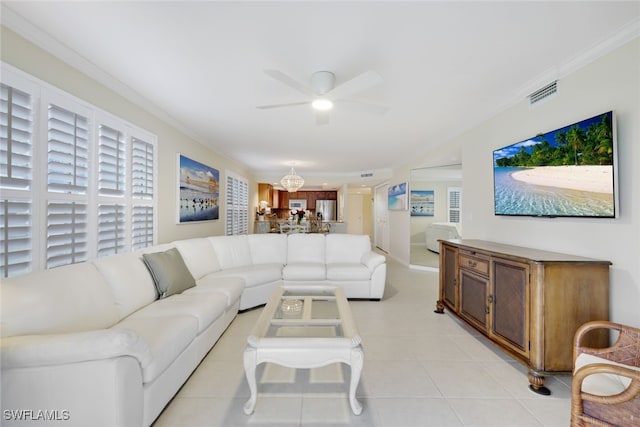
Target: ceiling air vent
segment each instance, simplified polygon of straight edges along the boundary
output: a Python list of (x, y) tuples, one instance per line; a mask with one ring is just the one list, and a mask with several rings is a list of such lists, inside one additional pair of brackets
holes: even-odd
[(373, 173), (372, 172), (368, 172), (366, 173), (362, 173), (360, 174), (361, 178), (372, 177), (373, 175)]
[(534, 104), (548, 98), (553, 95), (557, 94), (557, 80), (553, 82), (534, 92), (528, 96), (530, 105)]

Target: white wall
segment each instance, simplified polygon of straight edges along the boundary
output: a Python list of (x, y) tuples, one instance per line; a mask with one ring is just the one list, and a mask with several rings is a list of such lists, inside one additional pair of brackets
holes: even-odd
[[(257, 204), (256, 185), (252, 176), (245, 167), (222, 156), (213, 150), (201, 144), (169, 124), (139, 107), (87, 76), (49, 54), (5, 27), (1, 27), (1, 60), (61, 89), (77, 97), (157, 135), (158, 139), (158, 182), (159, 194), (158, 217), (158, 242), (162, 243), (185, 238), (224, 234), (224, 216), (225, 212), (224, 193), (224, 171), (229, 170), (250, 179), (250, 200), (255, 201), (250, 207), (251, 212)], [(176, 225), (177, 165), (177, 156), (178, 152), (220, 170), (221, 188), (220, 220), (180, 225)], [(250, 230), (254, 229), (251, 222)]]
[[(631, 42), (591, 63), (559, 81), (559, 95), (541, 105), (530, 108), (526, 99), (484, 123), (456, 138), (453, 142), (462, 145), (464, 209), (462, 219), (465, 238), (475, 238), (572, 254), (611, 261), (610, 278), (610, 319), (640, 327), (640, 66), (640, 38)], [(618, 167), (620, 196), (619, 219), (560, 219), (499, 217), (493, 214), (492, 153), (494, 149), (514, 143), (542, 132), (553, 130), (609, 110), (616, 110), (618, 137)]]

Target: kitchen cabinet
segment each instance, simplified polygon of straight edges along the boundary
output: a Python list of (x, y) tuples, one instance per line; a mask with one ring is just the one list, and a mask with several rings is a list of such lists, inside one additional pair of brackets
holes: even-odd
[[(288, 209), (289, 205), (289, 200), (296, 199), (307, 200), (307, 210), (315, 210), (315, 204), (317, 200), (337, 200), (337, 191), (299, 191), (290, 193), (286, 191), (279, 191), (279, 200), (278, 207), (281, 209)], [(276, 207), (274, 202), (274, 207)]]
[(272, 206), (273, 196), (273, 186), (270, 184), (259, 183), (258, 186), (258, 201), (266, 201), (268, 204), (268, 206)]
[[(440, 240), (440, 268), (439, 299), (436, 304), (436, 312), (443, 313), (445, 308), (485, 335), (497, 345), (529, 368), (528, 377), (532, 391), (542, 394), (551, 394), (544, 384), (546, 375), (554, 373), (569, 373), (572, 369), (573, 338), (578, 326), (592, 320), (609, 320), (609, 268), (611, 262), (546, 251), (479, 240)], [(590, 346), (603, 347), (608, 345), (608, 334), (602, 333), (591, 336)]]

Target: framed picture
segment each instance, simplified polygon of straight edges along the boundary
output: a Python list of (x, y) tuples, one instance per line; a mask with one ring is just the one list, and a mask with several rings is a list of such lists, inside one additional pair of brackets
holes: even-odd
[(408, 182), (403, 182), (396, 185), (389, 187), (388, 192), (388, 210), (408, 210)]
[(411, 190), (410, 211), (410, 216), (434, 216), (434, 190)]
[(178, 224), (193, 222), (202, 221), (219, 220), (219, 215), (218, 201), (219, 197), (219, 170), (193, 160), (181, 154), (178, 154)]

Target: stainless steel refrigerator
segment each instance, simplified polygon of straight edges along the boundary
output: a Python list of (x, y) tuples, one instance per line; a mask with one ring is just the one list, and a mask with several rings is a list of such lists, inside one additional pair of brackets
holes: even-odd
[(316, 216), (320, 212), (322, 216), (322, 220), (327, 221), (335, 221), (337, 218), (337, 205), (336, 200), (316, 200), (316, 204), (315, 208)]

